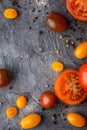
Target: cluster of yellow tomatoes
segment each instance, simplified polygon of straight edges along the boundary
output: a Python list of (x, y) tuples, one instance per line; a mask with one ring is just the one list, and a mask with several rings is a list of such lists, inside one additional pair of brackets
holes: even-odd
[[(33, 114), (30, 114), (24, 117), (20, 120), (20, 124), (23, 129), (27, 129), (35, 127), (41, 122), (41, 116), (40, 115), (36, 113), (31, 113)], [(27, 98), (24, 96), (20, 96), (16, 99), (16, 103), (17, 109), (16, 107), (13, 107), (13, 106), (6, 109), (6, 116), (9, 118), (13, 118), (17, 115), (18, 111), (17, 108), (19, 108), (20, 109), (24, 108), (27, 104)]]

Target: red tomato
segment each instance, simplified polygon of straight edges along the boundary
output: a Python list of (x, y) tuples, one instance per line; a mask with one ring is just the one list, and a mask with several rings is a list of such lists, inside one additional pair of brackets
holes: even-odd
[(80, 83), (83, 88), (83, 89), (87, 91), (87, 63), (83, 64), (80, 68), (79, 73), (79, 77)]
[(87, 21), (87, 0), (66, 0), (66, 5), (68, 10), (76, 19), (84, 21)]
[(42, 107), (47, 109), (53, 107), (55, 105), (56, 101), (56, 97), (53, 92), (47, 91), (46, 91), (42, 93), (40, 97), (40, 103)]
[(77, 73), (80, 73), (76, 70), (72, 69), (70, 69), (63, 71), (56, 79), (54, 85), (54, 89), (57, 97), (62, 101), (67, 104), (72, 105), (80, 104), (86, 97), (86, 93), (80, 85), (79, 82), (79, 74)]

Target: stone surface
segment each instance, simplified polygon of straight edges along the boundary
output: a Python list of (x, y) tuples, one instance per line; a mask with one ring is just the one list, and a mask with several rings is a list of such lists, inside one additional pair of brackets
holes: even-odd
[[(65, 1), (63, 0), (7, 0), (0, 0), (0, 68), (7, 68), (11, 72), (13, 76), (13, 80), (9, 86), (0, 90), (0, 130), (23, 130), (20, 126), (20, 119), (29, 113), (36, 112), (42, 115), (43, 119), (41, 124), (37, 127), (32, 130), (76, 130), (78, 129), (67, 123), (65, 118), (67, 113), (73, 111), (78, 112), (82, 114), (87, 118), (87, 101), (77, 106), (68, 106), (58, 101), (57, 105), (53, 108), (49, 110), (43, 110), (39, 103), (39, 97), (41, 93), (46, 90), (50, 90), (53, 91), (53, 86), (54, 80), (58, 74), (52, 71), (51, 66), (52, 61), (60, 61), (64, 64), (65, 68), (73, 68), (78, 69), (80, 65), (87, 61), (86, 59), (81, 61), (76, 59), (73, 54), (74, 48), (82, 41), (87, 40), (87, 23), (78, 21), (73, 18), (68, 12), (66, 8)], [(68, 29), (64, 32), (60, 33), (56, 33), (48, 29), (44, 22), (44, 21), (47, 16), (51, 11), (55, 11), (65, 16), (69, 24)], [(7, 107), (11, 106), (15, 106), (15, 101), (18, 95), (26, 95), (29, 100), (28, 105), (24, 109), (20, 110), (16, 118), (12, 119), (8, 119), (5, 115), (5, 111)], [(9, 20), (3, 17), (3, 10), (9, 7), (13, 7), (18, 10), (19, 14), (18, 19), (14, 20)], [(81, 129), (85, 130), (87, 129), (87, 125)], [(56, 117), (55, 121), (54, 118), (56, 113)], [(48, 85), (48, 87), (45, 86)]]

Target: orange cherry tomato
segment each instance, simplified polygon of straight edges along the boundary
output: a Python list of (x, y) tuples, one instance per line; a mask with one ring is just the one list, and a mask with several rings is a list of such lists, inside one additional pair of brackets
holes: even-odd
[(17, 114), (17, 109), (14, 107), (10, 107), (6, 109), (6, 116), (9, 118), (14, 118)]
[(51, 66), (52, 66), (52, 68), (55, 72), (59, 72), (63, 70), (64, 66), (61, 62), (54, 61), (56, 62), (53, 62)]
[(66, 5), (68, 10), (71, 14), (72, 15), (77, 19), (79, 20), (86, 21), (87, 21), (87, 1), (85, 0), (66, 0)]
[(87, 94), (86, 93), (80, 85), (79, 82), (79, 72), (76, 70), (72, 69), (68, 69), (64, 71), (56, 78), (54, 85), (54, 90), (57, 97), (63, 102), (70, 105), (74, 105), (79, 104), (83, 101), (85, 100)]
[(54, 106), (56, 102), (56, 97), (53, 92), (47, 91), (46, 91), (42, 93), (40, 97), (40, 103), (42, 107), (48, 109)]
[(12, 8), (8, 8), (4, 10), (4, 17), (8, 19), (16, 19), (18, 17), (18, 13), (16, 9)]
[(68, 26), (66, 19), (64, 18), (65, 17), (60, 14), (55, 12), (51, 12), (48, 16), (45, 21), (46, 25), (52, 30), (56, 32), (61, 32), (66, 30)]

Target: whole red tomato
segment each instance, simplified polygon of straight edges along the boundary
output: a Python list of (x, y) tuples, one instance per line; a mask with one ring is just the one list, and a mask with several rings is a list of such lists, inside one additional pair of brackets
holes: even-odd
[(66, 5), (68, 10), (71, 14), (72, 15), (77, 19), (79, 20), (86, 21), (87, 21), (87, 0), (66, 0)]
[(80, 83), (83, 88), (83, 89), (87, 91), (87, 63), (83, 64), (80, 68), (79, 73), (79, 79)]
[(42, 93), (40, 97), (40, 103), (42, 107), (47, 109), (53, 107), (55, 105), (56, 101), (56, 97), (54, 93), (49, 91), (46, 91)]

